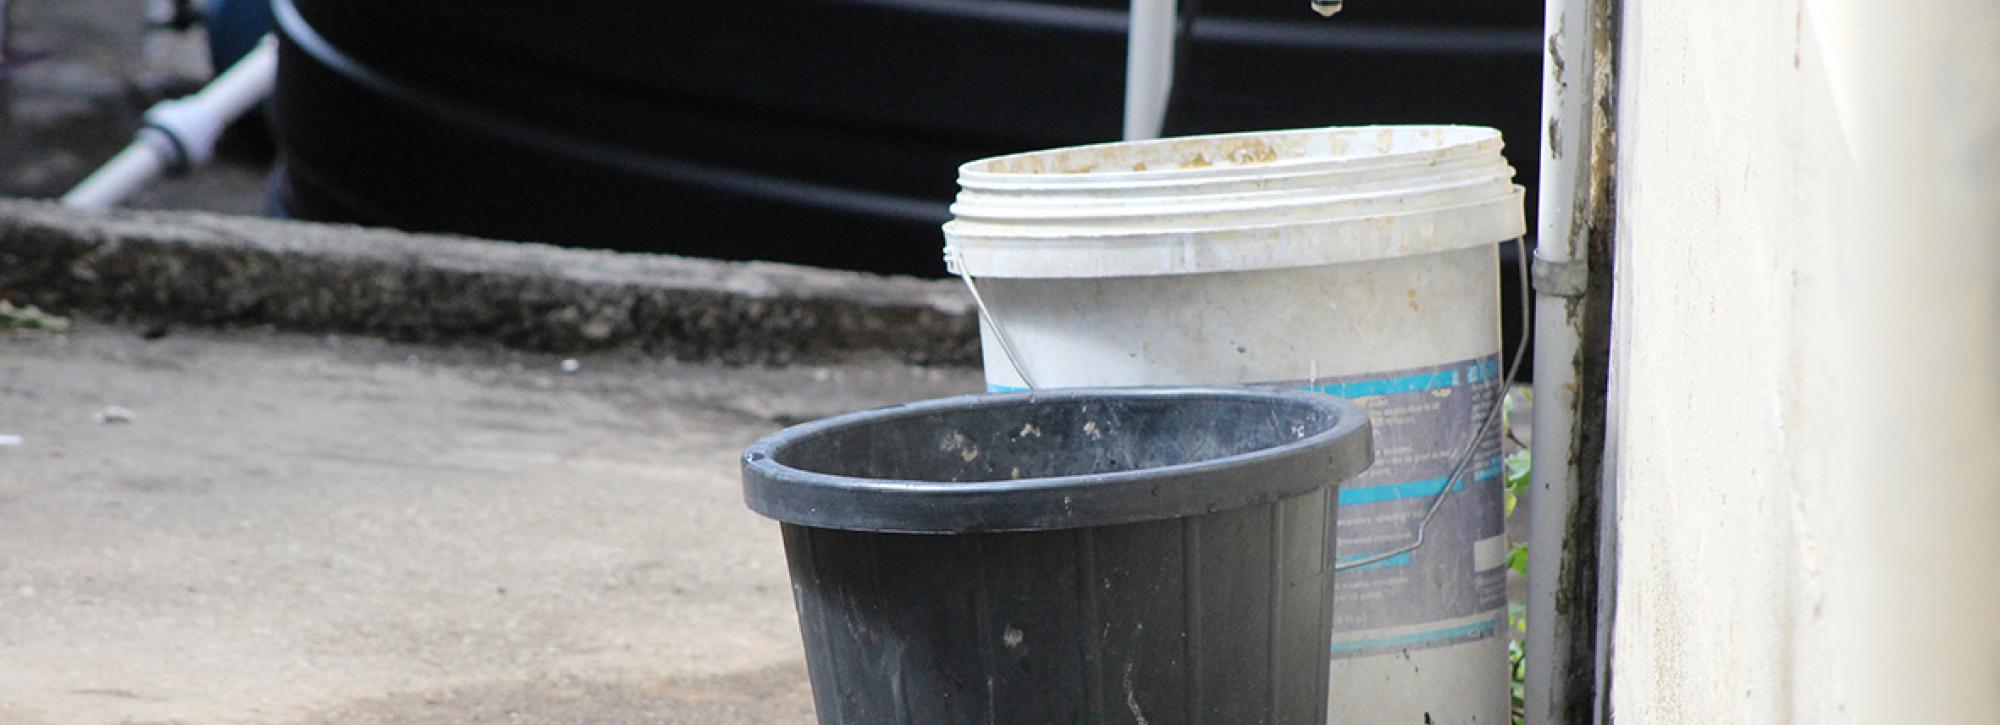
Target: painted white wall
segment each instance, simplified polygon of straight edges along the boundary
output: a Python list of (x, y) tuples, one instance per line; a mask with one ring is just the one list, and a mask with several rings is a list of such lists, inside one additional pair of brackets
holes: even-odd
[(1620, 723), (2000, 722), (2000, 4), (1986, 0), (1673, 0), (1625, 0), (1621, 28), (1617, 255), (1610, 430), (1618, 534), (1611, 698)]

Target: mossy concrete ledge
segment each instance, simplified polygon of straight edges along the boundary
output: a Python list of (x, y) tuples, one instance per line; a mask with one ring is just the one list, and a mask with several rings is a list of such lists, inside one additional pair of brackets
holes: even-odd
[(101, 319), (225, 327), (266, 325), (290, 331), (370, 335), (401, 341), (440, 343), (484, 342), (540, 352), (564, 353), (630, 349), (687, 360), (772, 364), (829, 361), (884, 354), (919, 364), (970, 365), (978, 361), (977, 315), (964, 289), (950, 281), (880, 276), (761, 262), (736, 262), (573, 249), (343, 226), (183, 212), (78, 212), (47, 202), (0, 199), (0, 298)]

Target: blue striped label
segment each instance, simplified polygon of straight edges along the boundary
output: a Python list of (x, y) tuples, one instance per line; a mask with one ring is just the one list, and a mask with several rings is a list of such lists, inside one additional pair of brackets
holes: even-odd
[[(1418, 481), (1363, 487), (1344, 487), (1338, 493), (1338, 504), (1345, 506), (1401, 500), (1411, 498), (1428, 498), (1434, 496), (1444, 488), (1446, 476)], [(1498, 461), (1474, 472), (1469, 478), (1475, 482), (1493, 479), (1499, 475), (1502, 466)], [(1464, 491), (1467, 476), (1461, 475), (1452, 485), (1454, 492)]]
[(1301, 388), (1349, 399), (1394, 395), (1451, 388), (1467, 383), (1490, 382), (1498, 377), (1498, 358), (1489, 359), (1420, 373), (1345, 382), (1314, 383), (1310, 381)]
[(1481, 621), (1406, 634), (1358, 639), (1336, 640), (1332, 646), (1332, 652), (1336, 657), (1424, 648), (1482, 639), (1494, 635), (1498, 630), (1498, 619), (1487, 619)]
[[(1410, 553), (1406, 552), (1382, 560), (1355, 567), (1351, 571), (1363, 571), (1401, 567), (1410, 565), (1413, 559)], [(1354, 554), (1336, 557), (1337, 563), (1342, 564), (1371, 558), (1377, 554)]]
[[(1376, 461), (1368, 471), (1343, 485), (1338, 493), (1337, 562), (1363, 561), (1411, 545), (1424, 515), (1437, 503), (1437, 512), (1419, 549), (1336, 573), (1335, 657), (1363, 657), (1389, 650), (1436, 647), (1494, 636), (1491, 620), (1467, 625), (1466, 620), (1505, 608), (1504, 567), (1475, 571), (1474, 541), (1501, 535), (1504, 506), (1498, 429), (1481, 431), (1479, 426), (1499, 397), (1500, 359), (1495, 355), (1455, 363), (1371, 374), (1281, 383), (1354, 400), (1369, 411), (1374, 427)], [(1475, 447), (1467, 468), (1454, 478), (1450, 475), (1469, 444)], [(1376, 634), (1384, 631), (1417, 631), (1383, 640)], [(1427, 630), (1432, 623), (1452, 623)]]

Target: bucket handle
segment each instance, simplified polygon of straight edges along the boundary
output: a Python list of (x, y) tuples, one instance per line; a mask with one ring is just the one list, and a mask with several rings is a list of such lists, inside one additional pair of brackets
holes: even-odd
[(1007, 361), (1028, 390), (1033, 391), (1038, 389), (1019, 357), (1006, 330), (985, 304), (972, 275), (959, 257), (957, 248), (947, 244), (943, 253), (949, 267), (955, 267), (966, 285), (972, 297), (980, 317), (984, 319), (996, 338)]
[[(1439, 492), (1434, 496), (1410, 543), (1398, 548), (1335, 564), (1333, 570), (1337, 572), (1350, 570), (1382, 562), (1415, 551), (1424, 544), (1427, 528), (1468, 467), (1486, 434), (1497, 425), (1509, 391), (1512, 387), (1528, 347), (1530, 335), (1522, 334), (1499, 389), (1482, 423), (1476, 428)], [(1521, 299), (1521, 319), (1525, 326), (1528, 322), (1533, 296), (1530, 284), (1528, 258), (1529, 254), (1524, 237), (1517, 237), (1514, 241), (1518, 253)]]

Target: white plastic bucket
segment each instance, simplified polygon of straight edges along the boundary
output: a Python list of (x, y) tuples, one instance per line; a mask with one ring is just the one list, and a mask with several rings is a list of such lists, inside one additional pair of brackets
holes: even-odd
[[(1376, 428), (1377, 464), (1341, 488), (1338, 554), (1349, 561), (1404, 546), (1498, 395), (1500, 366), (1496, 245), (1524, 233), (1522, 196), (1493, 129), (1455, 126), (1398, 126), (1248, 133), (1099, 145), (1004, 156), (964, 164), (953, 218), (944, 228), (950, 269), (968, 278), (981, 300), (985, 371), (991, 389), (1164, 384), (1280, 384), (1314, 388), (1356, 399), (1370, 409)], [(1337, 575), (1331, 718), (1340, 723), (1505, 723), (1509, 714), (1503, 517), (1498, 432), (1490, 429), (1415, 552)]]

